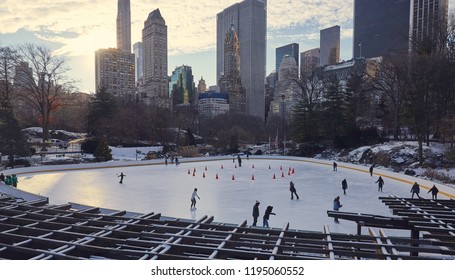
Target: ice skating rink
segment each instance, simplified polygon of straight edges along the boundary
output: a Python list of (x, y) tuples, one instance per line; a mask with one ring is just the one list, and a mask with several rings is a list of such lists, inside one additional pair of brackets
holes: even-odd
[[(301, 158), (265, 157), (257, 157), (243, 158), (241, 167), (229, 157), (215, 158), (182, 159), (180, 165), (171, 164), (165, 165), (163, 160), (156, 161), (120, 162), (101, 164), (59, 166), (57, 171), (55, 166), (14, 170), (19, 178), (19, 189), (48, 197), (51, 204), (62, 204), (72, 202), (99, 207), (143, 213), (155, 212), (166, 216), (190, 219), (199, 219), (205, 215), (214, 216), (216, 222), (238, 224), (246, 220), (252, 225), (252, 209), (256, 200), (260, 201), (258, 226), (262, 226), (262, 216), (268, 205), (274, 206), (269, 222), (270, 227), (282, 228), (288, 221), (291, 229), (297, 229), (321, 231), (326, 224), (332, 232), (356, 233), (356, 223), (341, 220), (339, 224), (334, 223), (327, 215), (327, 210), (332, 210), (333, 199), (339, 195), (343, 206), (340, 211), (392, 216), (391, 212), (377, 197), (382, 196), (412, 197), (410, 191), (413, 182), (417, 181), (421, 186), (420, 196), (429, 200), (432, 195), (426, 193), (433, 183), (375, 168), (373, 177), (368, 172), (369, 166), (358, 166), (338, 162), (338, 171), (333, 171), (332, 162)], [(454, 198), (455, 189), (437, 184), (441, 192), (438, 198), (443, 199)], [(197, 201), (196, 210), (190, 210), (190, 198), (194, 188), (198, 188), (198, 193), (201, 199)], [(292, 179), (300, 199), (290, 200), (289, 184)], [(385, 182), (382, 193), (378, 192), (376, 181), (381, 174)], [(341, 183), (344, 178), (348, 184), (347, 194), (343, 195)], [(126, 176), (120, 185), (118, 176), (122, 171)]]

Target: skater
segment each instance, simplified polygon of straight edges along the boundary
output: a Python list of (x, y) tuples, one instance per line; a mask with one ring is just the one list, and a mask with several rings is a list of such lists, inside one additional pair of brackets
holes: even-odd
[(437, 187), (434, 184), (433, 187), (426, 193), (430, 193), (431, 191), (432, 195), (432, 199), (437, 200), (437, 195), (439, 191)]
[(242, 160), (239, 154), (238, 157), (238, 162), (240, 168), (241, 166)]
[(257, 224), (257, 220), (259, 216), (259, 208), (260, 202), (256, 200), (256, 202), (253, 207), (253, 211), (252, 216), (253, 214), (253, 226), (256, 226)]
[(273, 208), (272, 206), (268, 206), (263, 217), (263, 227), (269, 227), (268, 221), (271, 214), (272, 215), (276, 215), (276, 214), (272, 212)]
[(200, 198), (197, 193), (197, 188), (195, 188), (192, 194), (191, 199), (191, 204), (190, 208), (193, 209), (193, 208), (196, 209), (195, 207), (196, 205), (196, 196), (199, 200)]
[(419, 194), (420, 190), (420, 186), (419, 186), (416, 181), (412, 187), (410, 192), (412, 193), (412, 199), (414, 196), (415, 193), (419, 199), (421, 198)]
[(168, 159), (169, 158), (165, 157), (165, 164), (167, 167), (168, 163)]
[[(339, 211), (339, 209), (344, 205), (341, 205), (340, 201), (340, 197), (338, 196), (334, 199), (333, 204), (333, 210), (335, 211)], [(337, 217), (335, 217), (334, 220), (335, 223), (339, 223), (339, 221)]]
[(335, 162), (333, 162), (333, 171), (337, 171), (337, 163)]
[(6, 175), (6, 177), (4, 181), (5, 184), (7, 185), (11, 185), (12, 183), (11, 175)]
[(18, 180), (17, 176), (16, 174), (12, 174), (11, 179), (11, 183), (13, 186), (13, 187), (17, 188)]
[(380, 176), (376, 182), (374, 183), (378, 183), (378, 191), (382, 192), (383, 184), (384, 186), (384, 181), (381, 176)]
[(370, 175), (371, 176), (373, 176), (373, 172), (374, 166), (373, 164), (369, 169)]
[(289, 189), (291, 193), (291, 199), (293, 199), (293, 195), (295, 194), (296, 198), (299, 199), (299, 197), (297, 193), (296, 192), (296, 191), (293, 181), (290, 182), (290, 187)]
[(123, 183), (123, 179), (126, 175), (121, 172), (120, 175), (117, 176), (121, 178), (119, 182), (121, 185)]
[(179, 164), (179, 160), (177, 156), (175, 159), (175, 163), (177, 167)]
[(346, 179), (343, 179), (342, 183), (342, 187), (344, 194), (345, 196), (346, 194), (346, 190), (348, 187), (348, 185)]
[(4, 182), (5, 180), (5, 176), (2, 172), (0, 175), (0, 182)]

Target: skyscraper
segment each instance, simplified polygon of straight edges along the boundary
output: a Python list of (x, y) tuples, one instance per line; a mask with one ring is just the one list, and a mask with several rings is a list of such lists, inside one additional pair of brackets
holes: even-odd
[(159, 9), (156, 9), (150, 13), (144, 24), (142, 32), (143, 56), (143, 87), (141, 90), (142, 97), (145, 98), (147, 103), (163, 107), (170, 107), (168, 88), (168, 75), (167, 77), (168, 67), (167, 38), (167, 27)]
[(180, 105), (192, 105), (196, 104), (195, 88), (194, 79), (191, 66), (184, 65), (176, 67), (172, 74), (170, 78), (169, 86), (169, 90), (173, 104), (173, 106)]
[(314, 48), (301, 53), (301, 59), (300, 57), (301, 62), (300, 67), (300, 73), (305, 75), (311, 73), (312, 69), (313, 70), (320, 65), (320, 49), (318, 48)]
[[(448, 0), (411, 0), (412, 16), (410, 21), (411, 31), (410, 33), (412, 34), (411, 39), (413, 43), (421, 41), (426, 38), (433, 40), (435, 40), (438, 33), (437, 29), (441, 27), (441, 23), (446, 23), (448, 16)], [(445, 25), (442, 26), (445, 28)]]
[(233, 24), (230, 29), (225, 35), (224, 52), (224, 73), (219, 82), (221, 92), (228, 94), (230, 112), (240, 113), (242, 114), (246, 113), (246, 97), (245, 90), (242, 84), (240, 73), (240, 46), (238, 37)]
[(320, 32), (320, 66), (329, 65), (333, 65), (339, 63), (340, 53), (340, 26), (336, 25), (322, 30)]
[(134, 54), (130, 53), (114, 48), (110, 48), (108, 49), (98, 49), (95, 53), (95, 71), (96, 89), (103, 87), (108, 91), (116, 96), (126, 99), (133, 99), (135, 91), (135, 71)]
[(117, 26), (117, 48), (121, 50), (126, 52), (131, 53), (131, 19), (130, 4), (130, 0), (118, 0)]
[(369, 58), (382, 56), (389, 54), (407, 53), (409, 48), (409, 40), (410, 4), (411, 0), (378, 0), (374, 1), (368, 0), (354, 0), (354, 21), (353, 44), (353, 54), (354, 58), (364, 57)]
[(389, 54), (405, 54), (412, 50), (413, 45), (425, 38), (435, 39), (436, 29), (440, 23), (447, 23), (448, 11), (448, 0), (378, 0), (374, 1), (364, 0), (354, 0), (354, 13), (353, 52), (354, 58), (362, 57), (369, 58), (381, 56)]
[(293, 43), (277, 48), (276, 49), (276, 65), (275, 69), (278, 74), (279, 72), (279, 68), (282, 61), (285, 56), (288, 55), (294, 58), (294, 59), (297, 64), (298, 67), (299, 63), (299, 44), (295, 43)]
[(265, 96), (266, 56), (266, 23), (267, 13), (266, 8), (267, 4), (267, 0), (245, 0), (229, 7), (217, 14), (217, 81), (219, 81), (224, 71), (225, 56), (224, 45), (225, 36), (232, 24), (238, 35), (240, 46), (240, 73), (242, 84), (245, 88), (246, 92), (246, 112), (248, 115), (257, 116), (263, 119), (265, 118)]

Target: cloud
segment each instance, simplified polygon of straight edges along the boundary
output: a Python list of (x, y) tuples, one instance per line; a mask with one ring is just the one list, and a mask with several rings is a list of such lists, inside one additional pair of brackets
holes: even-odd
[[(92, 53), (99, 48), (115, 47), (117, 4), (116, 0), (21, 0), (2, 0), (0, 4), (2, 33), (14, 33), (21, 29), (25, 29), (36, 34), (39, 38), (63, 45), (57, 52), (72, 55), (80, 55), (84, 53)], [(132, 43), (141, 41), (142, 28), (149, 13), (153, 10), (159, 8), (168, 26), (168, 42), (170, 55), (182, 54), (216, 49), (216, 14), (220, 12), (227, 7), (239, 2), (241, 0), (223, 0), (219, 1), (205, 0), (193, 1), (131, 0), (132, 38)], [(287, 28), (298, 28), (302, 38), (315, 34), (317, 30), (337, 24), (342, 25), (350, 23), (352, 15), (352, 1), (335, 1), (323, 0), (319, 1), (305, 0), (269, 0), (267, 9), (268, 13), (268, 29), (276, 33)]]

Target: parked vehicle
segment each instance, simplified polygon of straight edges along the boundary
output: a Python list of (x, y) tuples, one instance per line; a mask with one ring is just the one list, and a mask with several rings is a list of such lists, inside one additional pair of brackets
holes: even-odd
[(61, 149), (65, 149), (69, 146), (67, 142), (59, 139), (50, 139), (49, 141), (51, 145), (52, 146), (57, 147)]

